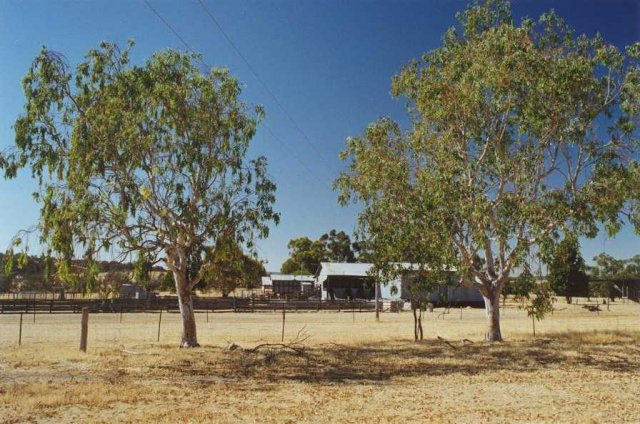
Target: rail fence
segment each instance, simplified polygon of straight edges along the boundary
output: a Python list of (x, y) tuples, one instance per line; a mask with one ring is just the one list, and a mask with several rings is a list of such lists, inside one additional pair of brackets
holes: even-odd
[[(18, 313), (29, 314), (77, 313), (81, 312), (83, 307), (88, 307), (91, 312), (110, 313), (126, 313), (163, 311), (168, 312), (178, 312), (178, 302), (176, 297), (155, 297), (157, 298), (141, 299), (117, 298), (104, 300), (98, 299), (58, 299), (24, 298), (0, 299), (0, 314), (14, 314)], [(375, 307), (375, 301), (359, 300), (309, 300), (245, 298), (216, 298), (194, 297), (193, 302), (195, 311), (222, 312), (249, 312), (272, 311), (338, 311), (360, 312), (373, 311)], [(400, 306), (397, 302), (384, 302), (381, 309), (394, 310), (399, 310)]]

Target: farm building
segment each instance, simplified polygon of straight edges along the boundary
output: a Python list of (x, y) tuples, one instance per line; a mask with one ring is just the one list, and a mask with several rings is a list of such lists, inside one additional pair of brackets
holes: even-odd
[(126, 283), (121, 285), (120, 292), (120, 298), (146, 299), (151, 298), (155, 298), (155, 293), (146, 289), (138, 284)]
[(299, 297), (305, 295), (310, 295), (314, 290), (315, 277), (311, 275), (294, 275), (288, 274), (272, 273), (271, 275), (262, 277), (262, 287), (264, 292), (267, 293), (282, 297)]
[[(372, 300), (375, 296), (375, 285), (374, 278), (367, 274), (373, 264), (363, 263), (340, 263), (322, 262), (316, 274), (317, 278), (317, 283), (321, 290), (321, 299), (325, 300), (346, 299), (365, 299)], [(381, 287), (381, 299), (391, 299), (391, 290), (390, 286)]]
[(264, 294), (269, 294), (273, 293), (273, 285), (270, 276), (262, 276), (261, 279), (261, 286)]
[(629, 278), (625, 279), (618, 279), (614, 280), (614, 288), (620, 293), (620, 297), (624, 299), (629, 299), (639, 303), (640, 299), (640, 279), (636, 278)]
[[(322, 262), (316, 275), (317, 283), (321, 290), (321, 296), (322, 300), (345, 299), (375, 299), (375, 282), (373, 277), (368, 273), (374, 265), (369, 263), (340, 263)], [(428, 294), (430, 301), (435, 304), (476, 305), (484, 305), (484, 299), (477, 289), (462, 287), (453, 284), (442, 288), (435, 292)], [(409, 275), (380, 285), (380, 299), (387, 300), (409, 300), (410, 296), (408, 288), (411, 283), (411, 276), (409, 272)], [(413, 268), (413, 264), (401, 264), (409, 270)]]

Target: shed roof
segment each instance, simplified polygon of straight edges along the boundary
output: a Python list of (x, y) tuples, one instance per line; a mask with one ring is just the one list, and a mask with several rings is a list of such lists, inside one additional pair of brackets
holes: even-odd
[[(348, 276), (365, 277), (369, 276), (368, 272), (374, 265), (370, 263), (321, 262), (320, 266), (316, 275), (324, 277), (329, 276)], [(393, 263), (406, 270), (419, 270), (421, 266), (418, 264), (414, 264), (406, 262), (400, 263)], [(453, 268), (449, 271), (455, 271)]]
[(351, 276), (360, 276), (364, 277), (368, 276), (367, 272), (372, 268), (373, 264), (369, 263), (347, 263), (325, 262), (321, 262), (318, 275)]
[(302, 275), (286, 274), (272, 273), (270, 277), (272, 281), (314, 281), (314, 278), (315, 279), (313, 275)]

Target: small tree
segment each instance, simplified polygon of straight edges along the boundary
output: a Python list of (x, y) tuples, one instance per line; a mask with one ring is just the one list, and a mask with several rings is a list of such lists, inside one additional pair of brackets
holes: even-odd
[(509, 292), (514, 295), (514, 301), (521, 304), (524, 307), (525, 302), (530, 299), (531, 293), (535, 291), (536, 287), (535, 277), (531, 273), (528, 264), (526, 263), (522, 273), (516, 278), (511, 280), (509, 284), (511, 285)]
[(535, 321), (541, 321), (549, 312), (553, 311), (553, 301), (552, 292), (549, 288), (546, 283), (539, 282), (535, 287), (534, 296), (530, 299), (529, 304), (524, 308), (527, 312), (528, 316), (532, 318), (532, 326), (533, 334), (535, 337)]
[[(415, 271), (405, 269), (399, 273), (404, 278), (407, 283), (403, 285), (407, 292), (412, 310), (414, 321), (414, 340), (423, 340), (423, 327), (422, 322), (423, 312), (427, 309), (432, 293), (447, 284), (448, 276), (446, 272), (438, 272), (421, 270)], [(393, 272), (389, 275), (397, 276), (399, 272)]]
[(70, 265), (76, 251), (83, 250), (86, 263), (91, 263), (99, 251), (115, 250), (124, 259), (140, 255), (152, 264), (162, 262), (173, 275), (182, 322), (181, 347), (198, 346), (191, 291), (203, 278), (202, 260), (206, 245), (213, 245), (220, 236), (230, 237), (251, 247), (254, 239), (268, 235), (268, 222), (278, 222), (278, 216), (273, 210), (275, 185), (267, 178), (266, 158), (247, 159), (249, 145), (263, 116), (262, 108), (249, 108), (241, 99), (241, 84), (224, 69), (212, 69), (203, 74), (199, 68), (200, 56), (169, 50), (157, 53), (143, 64), (135, 66), (129, 60), (130, 45), (123, 51), (114, 44), (103, 42), (98, 49), (89, 51), (84, 60), (72, 70), (61, 55), (44, 48), (36, 58), (23, 81), (26, 102), (24, 113), (15, 122), (16, 150), (0, 159), (7, 177), (15, 177), (18, 168), (28, 166), (41, 187), (36, 197), (42, 204), (40, 226), (42, 238), (58, 256), (58, 272), (70, 276)]

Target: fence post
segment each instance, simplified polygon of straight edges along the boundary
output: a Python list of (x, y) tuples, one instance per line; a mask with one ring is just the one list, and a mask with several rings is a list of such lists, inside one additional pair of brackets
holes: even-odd
[(35, 325), (36, 317), (36, 301), (34, 296), (33, 309), (33, 322)]
[(82, 307), (81, 333), (80, 350), (86, 353), (87, 345), (88, 322), (89, 311), (89, 307)]
[(282, 331), (281, 342), (284, 342), (285, 326), (285, 306), (283, 306), (282, 317)]
[(22, 333), (22, 329), (23, 315), (24, 314), (20, 313), (19, 334), (19, 346), (21, 346)]
[(376, 321), (379, 321), (379, 309), (380, 291), (380, 287), (379, 282), (375, 282), (375, 315)]
[(159, 343), (160, 337), (161, 326), (162, 316), (162, 309), (160, 309), (159, 319), (158, 326), (157, 340)]

